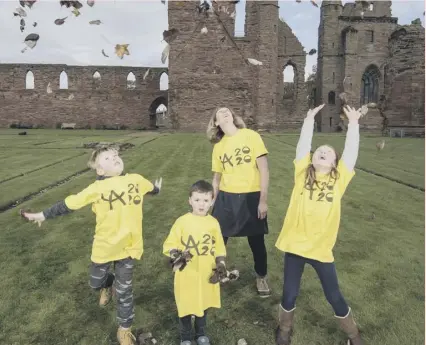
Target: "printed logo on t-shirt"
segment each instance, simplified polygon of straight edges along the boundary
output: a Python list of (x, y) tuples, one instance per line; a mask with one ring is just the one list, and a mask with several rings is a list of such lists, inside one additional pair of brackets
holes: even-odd
[(120, 201), (123, 206), (133, 205), (137, 205), (141, 204), (141, 198), (139, 194), (139, 184), (128, 184), (128, 191), (120, 191), (116, 192), (115, 190), (111, 190), (108, 197), (105, 197), (102, 192), (101, 199), (109, 204), (110, 211), (114, 209), (113, 204)]
[(251, 162), (251, 155), (250, 157), (251, 150), (248, 146), (244, 146), (240, 148), (237, 148), (232, 152), (225, 153), (223, 156), (219, 156), (219, 158), (222, 164), (223, 168), (223, 170), (226, 170), (227, 165), (231, 167), (237, 166), (249, 163)]
[[(210, 234), (204, 234), (201, 241), (196, 242), (191, 234), (185, 239), (181, 235), (181, 244), (185, 247), (184, 250), (194, 249), (197, 256), (208, 256), (209, 254), (213, 256), (215, 255), (215, 245), (216, 241), (215, 236), (211, 236)], [(193, 251), (190, 253), (194, 255)]]
[[(336, 180), (334, 179), (330, 180), (316, 183), (314, 183), (311, 188), (306, 180), (305, 187), (304, 185), (305, 190), (309, 191), (309, 200), (313, 200), (319, 202), (329, 202), (329, 203), (333, 202), (334, 192), (334, 187)], [(302, 193), (303, 195), (303, 190)]]

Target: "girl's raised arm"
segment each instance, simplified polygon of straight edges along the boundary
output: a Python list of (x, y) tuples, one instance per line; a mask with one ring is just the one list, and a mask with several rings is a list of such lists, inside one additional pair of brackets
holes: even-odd
[(349, 120), (344, 149), (342, 156), (342, 160), (346, 166), (349, 171), (353, 171), (357, 160), (359, 149), (360, 134), (359, 133), (359, 124), (358, 122), (361, 115), (360, 111), (346, 105), (343, 110)]
[(311, 149), (315, 115), (324, 107), (324, 104), (308, 111), (302, 127), (300, 137), (297, 145), (296, 152), (296, 161), (303, 159), (310, 151)]

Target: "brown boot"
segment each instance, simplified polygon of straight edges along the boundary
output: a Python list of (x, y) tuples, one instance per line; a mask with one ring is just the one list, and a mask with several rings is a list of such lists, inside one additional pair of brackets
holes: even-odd
[(364, 345), (364, 343), (361, 338), (358, 328), (353, 318), (352, 312), (350, 307), (348, 313), (345, 317), (341, 317), (335, 316), (338, 320), (341, 328), (347, 335), (349, 339), (347, 344), (350, 345)]
[(279, 326), (276, 331), (276, 345), (291, 345), (291, 337), (293, 329), (294, 308), (290, 311), (286, 311), (280, 304), (279, 309)]

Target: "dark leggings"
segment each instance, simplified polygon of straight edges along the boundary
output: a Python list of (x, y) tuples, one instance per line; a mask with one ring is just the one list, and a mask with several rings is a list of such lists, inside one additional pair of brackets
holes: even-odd
[(282, 300), (281, 304), (284, 309), (290, 312), (295, 306), (296, 299), (299, 293), (301, 279), (305, 263), (310, 264), (315, 270), (321, 282), (323, 290), (327, 300), (334, 310), (336, 316), (343, 317), (347, 315), (349, 311), (349, 308), (339, 289), (336, 271), (334, 263), (325, 263), (310, 259), (295, 255), (287, 252), (284, 257), (284, 282)]
[[(260, 235), (248, 236), (248, 242), (253, 254), (255, 272), (261, 277), (265, 277), (267, 274), (267, 254), (265, 245), (264, 234)], [(225, 245), (227, 244), (229, 237), (223, 237)]]
[[(180, 331), (181, 341), (191, 341), (191, 337), (192, 323), (191, 315), (187, 315), (179, 319), (180, 327)], [(206, 310), (203, 317), (199, 317), (195, 316), (195, 320), (194, 324), (195, 328), (195, 339), (196, 339), (202, 336), (205, 336), (206, 318), (207, 314), (207, 310)]]

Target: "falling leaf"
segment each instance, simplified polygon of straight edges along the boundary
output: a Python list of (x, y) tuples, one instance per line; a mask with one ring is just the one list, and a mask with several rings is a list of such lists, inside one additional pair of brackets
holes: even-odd
[(36, 27), (37, 26), (37, 22), (34, 22), (33, 25), (33, 27)]
[(77, 18), (80, 14), (79, 10), (76, 8), (72, 11), (72, 12)]
[(30, 34), (25, 38), (24, 43), (28, 46), (21, 50), (22, 54), (23, 53), (27, 50), (28, 47), (32, 49), (33, 48), (35, 47), (39, 38), (39, 35), (37, 34), (31, 33), (33, 34)]
[(316, 7), (318, 7), (318, 5), (314, 0), (310, 0), (311, 4)]
[(263, 65), (263, 63), (257, 60), (252, 58), (248, 58), (248, 60), (247, 58), (248, 62), (254, 65)]
[(27, 15), (26, 11), (24, 9), (20, 8), (16, 8), (15, 13), (14, 11), (14, 16), (26, 17)]
[(106, 57), (109, 57), (105, 52), (103, 48), (102, 50), (102, 54)]
[(20, 27), (20, 31), (23, 32), (25, 29), (25, 27), (21, 25)]
[(315, 49), (311, 49), (308, 54), (311, 56), (317, 53), (317, 50)]
[(198, 6), (199, 13), (202, 14), (200, 13), (205, 13), (207, 16), (207, 12), (210, 8), (210, 7), (209, 3), (205, 0)]
[(208, 33), (208, 29), (205, 27), (204, 26), (201, 30), (202, 35), (203, 34), (207, 34)]
[(25, 7), (25, 1), (20, 0), (19, 2), (22, 7)]
[(95, 3), (95, 0), (87, 0), (87, 5), (91, 7), (93, 7)]
[(368, 112), (368, 108), (367, 105), (363, 105), (360, 109), (361, 115), (361, 117), (366, 116)]
[(94, 25), (100, 25), (102, 22), (99, 20), (92, 20), (94, 21), (90, 21), (89, 24)]
[(67, 99), (70, 100), (74, 99), (74, 95), (72, 94), (71, 93)]
[(362, 20), (364, 17), (364, 12), (363, 11), (361, 12), (360, 13)]
[(232, 12), (234, 13), (231, 13), (230, 17), (233, 19), (235, 19), (236, 15), (236, 11)]
[(75, 9), (79, 9), (83, 7), (83, 5), (78, 1), (60, 1), (61, 8), (64, 4), (67, 8), (74, 7)]
[(33, 41), (37, 42), (38, 41), (40, 36), (37, 34), (33, 33), (31, 34), (30, 34), (26, 37), (24, 41), (26, 42), (29, 41)]
[(169, 55), (170, 50), (170, 46), (171, 45), (167, 44), (162, 53), (161, 60), (164, 65)]
[(143, 79), (144, 81), (147, 77), (150, 71), (149, 67), (148, 69), (145, 73), (143, 77)]
[(173, 28), (169, 30), (164, 30), (163, 33), (163, 40), (167, 42), (169, 44), (177, 38), (179, 32), (177, 29)]
[(381, 141), (376, 143), (376, 147), (378, 151), (384, 150), (383, 149), (385, 145), (385, 140), (383, 140)]
[(165, 0), (161, 0), (161, 3), (164, 4), (167, 2)]
[(345, 104), (347, 103), (347, 96), (345, 92), (341, 93), (339, 95), (340, 100)]
[(20, 20), (20, 25), (23, 26), (25, 26), (25, 20), (23, 19)]
[(129, 44), (117, 44), (115, 47), (115, 51), (116, 55), (122, 59), (123, 59), (124, 55), (130, 55), (128, 48)]
[(57, 25), (61, 25), (65, 23), (65, 19), (67, 19), (67, 17), (65, 17), (61, 19), (57, 19), (53, 22)]
[(220, 40), (222, 43), (226, 40), (226, 38), (224, 35)]
[(50, 85), (50, 81), (47, 86), (46, 92), (49, 94), (53, 93), (52, 92), (51, 86)]

